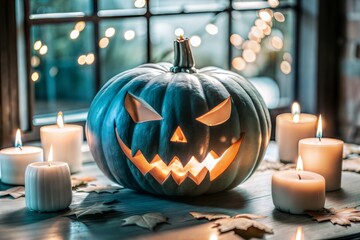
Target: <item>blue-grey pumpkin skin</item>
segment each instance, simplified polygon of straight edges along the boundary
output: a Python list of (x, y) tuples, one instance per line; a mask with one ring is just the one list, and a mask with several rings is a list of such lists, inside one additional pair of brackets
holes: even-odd
[[(117, 75), (107, 82), (96, 96), (89, 109), (86, 127), (86, 135), (91, 152), (98, 166), (109, 179), (126, 187), (155, 194), (174, 196), (194, 196), (209, 193), (214, 193), (233, 188), (247, 179), (252, 175), (262, 159), (269, 141), (271, 128), (269, 114), (265, 104), (259, 93), (249, 81), (235, 73), (214, 67), (208, 67), (201, 69), (196, 73), (174, 73), (170, 71), (171, 64), (167, 63), (145, 64)], [(119, 145), (115, 132), (115, 127), (122, 141), (131, 149), (134, 155), (139, 149), (150, 163), (156, 153), (168, 164), (174, 156), (178, 157), (185, 166), (191, 156), (195, 156), (200, 162), (211, 149), (220, 155), (232, 144), (231, 139), (239, 139), (241, 133), (245, 134), (239, 151), (233, 163), (217, 178), (210, 182), (209, 173), (198, 186), (189, 178), (179, 185), (170, 176), (162, 185), (150, 174), (143, 175), (126, 156)], [(147, 102), (162, 116), (163, 120), (140, 123), (135, 123), (131, 118), (124, 105), (124, 99), (128, 92)], [(198, 117), (207, 112), (230, 96), (232, 103), (231, 117), (221, 125), (210, 127), (194, 120)], [(169, 141), (177, 126), (181, 127), (187, 138), (187, 144), (174, 143)], [(219, 141), (222, 136), (226, 136), (226, 141)], [(200, 153), (201, 148), (206, 149)]]

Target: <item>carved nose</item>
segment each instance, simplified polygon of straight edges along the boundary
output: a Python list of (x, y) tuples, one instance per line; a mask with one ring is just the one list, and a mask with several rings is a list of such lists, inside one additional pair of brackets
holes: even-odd
[(181, 126), (178, 126), (172, 136), (170, 140), (171, 142), (186, 143), (187, 143), (187, 139), (186, 139), (185, 135), (180, 127)]

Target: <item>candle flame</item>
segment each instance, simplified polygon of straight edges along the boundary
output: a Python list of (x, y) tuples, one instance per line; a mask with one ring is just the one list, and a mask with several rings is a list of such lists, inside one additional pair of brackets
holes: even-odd
[(317, 130), (316, 135), (317, 139), (318, 137), (320, 142), (321, 141), (322, 135), (322, 122), (321, 113), (319, 116)]
[(22, 149), (22, 145), (21, 134), (20, 129), (17, 129), (16, 133), (15, 142), (15, 147), (21, 150)]
[(292, 105), (291, 112), (293, 117), (293, 121), (295, 122), (299, 122), (300, 118), (300, 112), (301, 112), (299, 103), (295, 102)]
[(302, 228), (300, 225), (297, 229), (295, 240), (303, 240), (303, 233)]
[(58, 111), (57, 120), (57, 124), (59, 128), (63, 128), (64, 126), (64, 124), (63, 115), (61, 111), (59, 113)]
[(301, 156), (299, 155), (298, 157), (296, 169), (298, 171), (303, 171), (303, 162)]
[(48, 164), (50, 167), (52, 160), (53, 162), (53, 147), (51, 144), (49, 152), (48, 158), (47, 162), (48, 160)]

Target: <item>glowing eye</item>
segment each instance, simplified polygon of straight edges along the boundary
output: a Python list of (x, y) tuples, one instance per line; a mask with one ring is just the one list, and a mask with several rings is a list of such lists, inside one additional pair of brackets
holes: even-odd
[(147, 103), (143, 100), (137, 97), (130, 93), (127, 93), (126, 97), (125, 98), (125, 108), (135, 123), (138, 123), (151, 121), (162, 120), (162, 117)]
[(219, 125), (225, 122), (230, 118), (231, 112), (231, 100), (229, 96), (228, 98), (213, 108), (208, 112), (201, 116), (195, 119), (198, 121), (208, 126), (214, 126)]

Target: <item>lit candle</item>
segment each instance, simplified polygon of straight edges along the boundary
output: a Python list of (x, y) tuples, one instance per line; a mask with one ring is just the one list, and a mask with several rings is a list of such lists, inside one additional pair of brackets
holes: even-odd
[(71, 204), (72, 198), (72, 193), (70, 171), (67, 163), (61, 162), (53, 162), (53, 151), (51, 145), (49, 152), (48, 161), (44, 162), (30, 163), (26, 169), (25, 176), (25, 200), (27, 208), (33, 211), (48, 212), (52, 212), (62, 210), (66, 208)]
[(307, 210), (319, 210), (324, 207), (325, 199), (325, 179), (319, 174), (307, 171), (303, 171), (301, 158), (299, 156), (296, 170), (292, 170), (276, 172), (272, 177), (272, 196), (273, 202), (276, 208), (282, 211), (294, 214), (303, 214)]
[(49, 154), (49, 150), (51, 145), (54, 147), (54, 161), (59, 161), (68, 163), (71, 173), (77, 172), (81, 170), (82, 162), (81, 146), (83, 141), (83, 130), (82, 126), (76, 125), (64, 124), (63, 115), (59, 111), (56, 125), (45, 126), (40, 128), (40, 132), (41, 142), (44, 149), (45, 157), (46, 161)]
[(316, 128), (316, 121), (317, 119), (315, 115), (301, 113), (299, 104), (295, 102), (292, 105), (292, 113), (287, 113), (281, 114), (276, 117), (276, 141), (278, 145), (279, 149), (279, 157), (281, 161), (286, 162), (295, 162), (298, 154), (298, 143), (300, 139), (307, 138), (312, 136)]
[(297, 229), (296, 233), (295, 238), (292, 239), (297, 240), (303, 240), (304, 239), (304, 235), (302, 229), (302, 228), (300, 225)]
[(321, 115), (320, 115), (317, 129), (316, 138), (311, 138), (303, 139), (299, 141), (299, 154), (302, 158), (304, 162), (304, 169), (310, 171), (318, 173), (324, 177), (326, 181), (326, 191), (332, 191), (337, 190), (341, 188), (342, 161), (343, 147), (343, 141), (336, 139), (326, 138), (322, 138), (322, 124)]
[(0, 151), (1, 171), (1, 180), (3, 183), (15, 185), (24, 185), (24, 180), (25, 170), (28, 164), (35, 162), (39, 162), (43, 161), (43, 151), (41, 148), (30, 146), (22, 146), (21, 135), (19, 128), (16, 133), (15, 144), (14, 148), (5, 148)]

